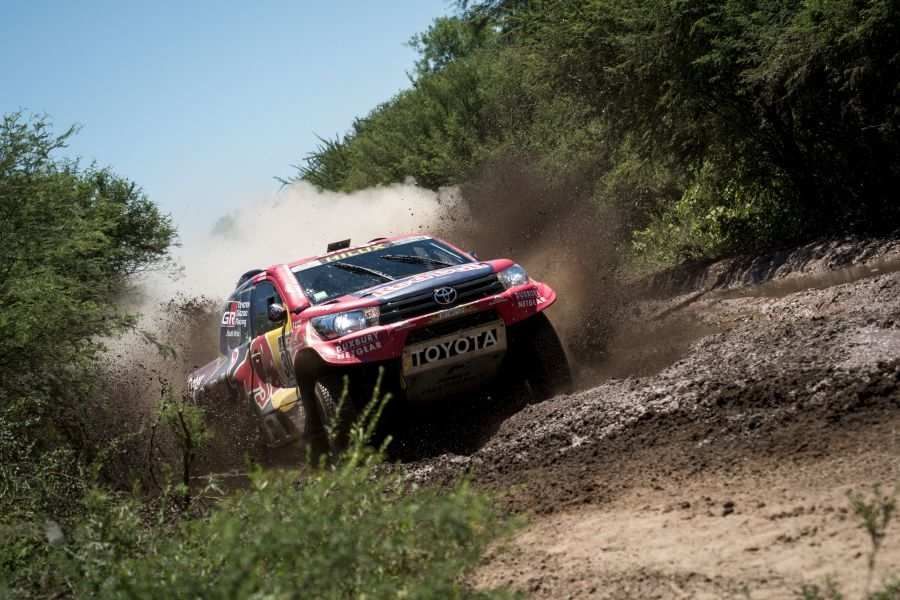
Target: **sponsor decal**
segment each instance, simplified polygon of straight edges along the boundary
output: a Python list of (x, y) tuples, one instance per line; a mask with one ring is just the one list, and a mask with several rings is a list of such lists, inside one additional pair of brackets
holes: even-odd
[(266, 384), (255, 388), (252, 390), (251, 395), (257, 406), (261, 409), (268, 403), (272, 395), (273, 391), (271, 384), (267, 383)]
[[(224, 313), (221, 320), (221, 326), (229, 328), (242, 327), (246, 327), (249, 313), (250, 301), (231, 301), (228, 305), (227, 309)], [(239, 332), (232, 333), (227, 331), (226, 335), (240, 335)]]
[(387, 242), (380, 242), (380, 243), (330, 254), (321, 258), (304, 263), (293, 268), (291, 271), (296, 272), (338, 261), (344, 260), (348, 258), (387, 248), (394, 244)]
[(381, 349), (383, 346), (377, 334), (371, 333), (346, 340), (334, 345), (337, 359), (344, 359), (364, 356), (370, 353)]
[(234, 378), (238, 375), (238, 371), (245, 362), (246, 361), (248, 345), (243, 345), (234, 349), (231, 354), (229, 363), (223, 374), (227, 376), (230, 379)]
[(467, 332), (455, 338), (440, 340), (432, 343), (410, 348), (408, 352), (408, 366), (410, 370), (418, 370), (432, 364), (470, 353), (499, 348), (500, 344), (500, 335), (498, 326), (492, 326)]
[(372, 291), (371, 295), (381, 297), (404, 289), (419, 283), (428, 281), (452, 274), (466, 272), (483, 269), (485, 265), (478, 263), (466, 263), (457, 266), (425, 272), (398, 282), (384, 286)]
[(462, 306), (456, 307), (439, 312), (431, 320), (431, 322), (437, 322), (446, 320), (461, 316), (473, 311), (477, 309), (472, 305), (464, 305)]
[(515, 298), (518, 308), (529, 308), (538, 306), (546, 302), (545, 298), (539, 294), (537, 289), (533, 288), (514, 293), (515, 294)]
[(188, 378), (188, 392), (192, 393), (200, 389), (206, 379), (206, 374), (201, 374), (199, 375), (193, 375)]
[(391, 244), (385, 243), (372, 244), (374, 245), (333, 253), (321, 258), (320, 260), (322, 264), (327, 264), (333, 262), (344, 260), (351, 257), (386, 248)]

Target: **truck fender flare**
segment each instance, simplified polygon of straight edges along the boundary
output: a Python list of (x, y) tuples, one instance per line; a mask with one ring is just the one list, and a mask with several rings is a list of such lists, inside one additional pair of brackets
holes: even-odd
[(297, 352), (294, 358), (293, 364), (296, 380), (301, 389), (301, 393), (305, 386), (311, 385), (317, 375), (323, 371), (328, 365), (313, 348), (304, 348)]

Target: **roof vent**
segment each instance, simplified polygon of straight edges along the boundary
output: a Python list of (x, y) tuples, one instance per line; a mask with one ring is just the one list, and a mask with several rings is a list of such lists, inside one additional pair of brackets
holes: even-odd
[(238, 280), (235, 287), (239, 288), (245, 283), (257, 275), (264, 272), (264, 269), (251, 269), (243, 274)]
[(329, 253), (348, 248), (350, 247), (351, 242), (350, 238), (345, 240), (329, 243), (327, 246), (326, 252)]

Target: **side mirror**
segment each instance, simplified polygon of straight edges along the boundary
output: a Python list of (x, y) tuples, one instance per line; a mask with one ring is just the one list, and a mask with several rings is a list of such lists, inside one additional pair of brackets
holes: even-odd
[(276, 323), (282, 323), (285, 319), (287, 312), (283, 305), (279, 304), (272, 304), (268, 306), (268, 318), (271, 322)]
[(469, 254), (477, 260), (481, 260), (480, 259), (477, 253), (474, 250), (469, 252)]

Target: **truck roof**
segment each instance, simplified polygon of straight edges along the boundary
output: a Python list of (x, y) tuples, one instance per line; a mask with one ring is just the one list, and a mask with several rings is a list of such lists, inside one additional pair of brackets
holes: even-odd
[(286, 264), (291, 269), (315, 261), (327, 259), (335, 259), (335, 257), (351, 256), (369, 247), (384, 243), (430, 238), (433, 236), (405, 234), (404, 235), (389, 237), (380, 237), (370, 240), (364, 244), (349, 247), (319, 255), (312, 256), (300, 259)]
[(254, 283), (266, 273), (276, 267), (283, 265), (292, 270), (300, 266), (319, 261), (329, 262), (364, 252), (366, 248), (380, 244), (401, 241), (411, 241), (419, 239), (428, 239), (434, 236), (406, 234), (397, 236), (374, 238), (363, 244), (346, 247), (319, 255), (310, 256), (286, 263), (276, 263), (265, 269), (251, 269), (242, 275), (235, 286), (235, 291), (250, 283)]

